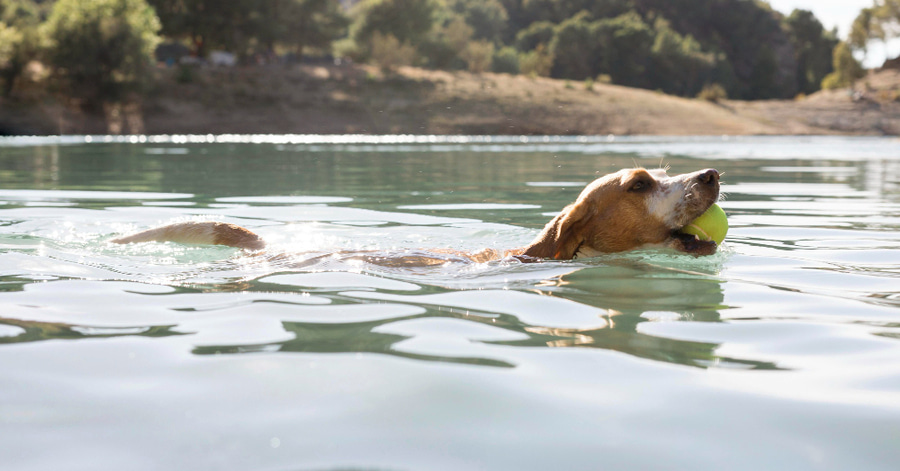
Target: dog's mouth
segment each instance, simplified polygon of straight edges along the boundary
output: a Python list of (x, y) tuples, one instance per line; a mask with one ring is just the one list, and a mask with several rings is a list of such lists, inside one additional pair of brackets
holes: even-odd
[(695, 235), (684, 233), (679, 230), (671, 232), (670, 239), (670, 246), (676, 250), (698, 256), (711, 255), (717, 251), (717, 244), (713, 241), (705, 241), (700, 239)]
[(713, 201), (701, 208), (697, 208), (695, 212), (695, 216), (689, 220), (689, 222), (680, 228), (675, 230), (670, 233), (668, 246), (678, 251), (688, 253), (696, 256), (711, 255), (717, 251), (717, 243), (711, 240), (701, 240), (698, 236), (684, 232), (684, 228), (688, 226), (695, 219), (704, 213), (714, 202)]

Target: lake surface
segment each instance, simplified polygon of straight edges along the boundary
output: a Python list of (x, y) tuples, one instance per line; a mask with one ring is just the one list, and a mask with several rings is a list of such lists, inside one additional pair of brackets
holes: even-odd
[[(248, 136), (77, 137), (0, 139), (0, 457), (6, 470), (190, 469), (195, 470), (729, 469), (734, 470), (895, 470), (900, 462), (900, 140), (892, 138), (743, 138)], [(713, 166), (722, 172), (731, 232), (717, 255), (698, 258), (661, 251), (640, 251), (575, 261), (524, 264), (509, 260), (478, 264), (454, 261), (429, 267), (383, 266), (339, 255), (348, 251), (402, 252), (436, 248), (467, 250), (522, 247), (592, 179), (633, 165), (670, 167), (670, 175)], [(117, 235), (194, 218), (246, 225), (270, 242), (268, 254), (250, 254), (231, 248), (152, 243), (118, 246), (107, 241)]]

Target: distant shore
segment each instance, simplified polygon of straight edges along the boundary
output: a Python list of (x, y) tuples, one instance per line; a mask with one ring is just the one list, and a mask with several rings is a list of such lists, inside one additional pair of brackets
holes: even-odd
[(824, 91), (796, 100), (739, 101), (723, 100), (717, 103), (671, 96), (652, 91), (611, 85), (489, 73), (477, 74), (404, 68), (388, 75), (368, 66), (307, 65), (290, 67), (214, 68), (193, 70), (189, 77), (175, 69), (159, 69), (155, 87), (143, 100), (141, 105), (112, 110), (113, 126), (105, 116), (80, 113), (43, 94), (38, 87), (26, 88), (17, 99), (0, 101), (0, 134), (105, 134), (109, 132), (157, 134), (448, 134), (511, 135), (765, 135), (788, 134), (811, 135), (900, 135), (900, 70), (874, 72), (857, 83), (855, 89)]

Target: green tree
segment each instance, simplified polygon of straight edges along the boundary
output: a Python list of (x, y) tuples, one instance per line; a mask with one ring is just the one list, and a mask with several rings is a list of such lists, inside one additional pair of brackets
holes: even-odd
[(159, 21), (151, 7), (143, 0), (59, 0), (54, 6), (45, 27), (47, 42), (46, 57), (56, 80), (65, 94), (96, 110), (99, 105), (126, 100), (131, 94), (141, 91), (152, 73), (154, 50), (159, 41), (157, 34), (160, 28)]
[(497, 73), (518, 74), (520, 69), (518, 53), (515, 48), (508, 46), (495, 51), (492, 63), (492, 71)]
[(246, 25), (245, 35), (251, 39), (249, 43), (254, 44), (266, 51), (273, 51), (277, 45), (293, 50), (296, 54), (301, 55), (307, 47), (327, 52), (331, 47), (332, 42), (345, 34), (350, 20), (343, 14), (339, 3), (332, 0), (267, 0), (267, 1), (249, 4), (250, 21)]
[(667, 21), (658, 18), (655, 25), (656, 36), (651, 51), (651, 64), (648, 68), (647, 78), (650, 82), (647, 88), (660, 89), (668, 93), (689, 96), (696, 95), (709, 80), (715, 64), (714, 54), (704, 52), (699, 42), (689, 35), (683, 36), (670, 28)]
[(600, 39), (596, 36), (597, 30), (597, 24), (591, 20), (590, 13), (583, 11), (561, 23), (555, 28), (553, 38), (550, 44), (550, 50), (555, 59), (552, 74), (556, 77), (580, 80), (595, 76), (601, 65), (598, 60), (599, 50), (601, 46)]
[(475, 73), (481, 73), (491, 69), (494, 53), (494, 44), (488, 41), (480, 40), (470, 42), (461, 53), (461, 58), (466, 61), (469, 71)]
[(410, 65), (416, 60), (416, 49), (407, 43), (402, 43), (392, 35), (383, 35), (377, 31), (372, 35), (371, 56), (371, 61), (378, 66), (386, 73), (394, 72), (398, 67)]
[(824, 77), (832, 71), (832, 52), (839, 42), (834, 33), (825, 31), (822, 25), (810, 11), (795, 9), (784, 21), (793, 45), (797, 66), (797, 83), (798, 91), (809, 95), (819, 90)]
[(523, 74), (531, 76), (549, 76), (552, 70), (554, 61), (554, 57), (552, 53), (546, 50), (543, 44), (539, 44), (534, 50), (520, 54), (519, 59), (520, 70)]
[(434, 0), (365, 0), (357, 5), (356, 20), (351, 29), (351, 35), (358, 45), (363, 44), (370, 40), (375, 32), (393, 36), (402, 43), (419, 44), (436, 24), (436, 14), (440, 5)]
[(515, 38), (515, 47), (521, 52), (532, 51), (541, 45), (548, 46), (554, 37), (556, 24), (545, 21), (539, 21), (531, 24), (528, 27), (517, 32)]
[(449, 5), (451, 10), (460, 15), (473, 30), (473, 39), (497, 42), (501, 41), (507, 28), (508, 16), (506, 9), (499, 0), (450, 0)]
[(834, 89), (852, 86), (855, 81), (865, 76), (865, 71), (859, 63), (853, 56), (850, 46), (844, 42), (840, 42), (835, 48), (833, 52), (833, 65), (834, 71), (823, 79), (822, 88), (827, 89)]
[(602, 54), (599, 60), (601, 65), (599, 72), (611, 75), (614, 84), (630, 84), (634, 86), (646, 86), (645, 72), (650, 60), (651, 50), (654, 40), (654, 31), (635, 11), (610, 19), (604, 19), (597, 23), (594, 35), (597, 39)]
[(853, 22), (848, 40), (852, 47), (865, 51), (869, 42), (873, 40), (886, 41), (896, 37), (900, 37), (900, 0), (875, 0), (872, 7), (862, 9)]
[(417, 48), (427, 66), (440, 69), (464, 69), (467, 63), (462, 56), (473, 36), (474, 31), (472, 27), (468, 25), (462, 16), (448, 11), (443, 11), (438, 16), (442, 18), (436, 22), (430, 33), (418, 43)]
[[(154, 7), (162, 25), (162, 34), (167, 37), (189, 40), (192, 46), (193, 53), (199, 57), (205, 57), (210, 50), (219, 49), (237, 51), (246, 46), (249, 35), (247, 31), (252, 31), (254, 25), (253, 2), (249, 0), (146, 0)], [(267, 1), (259, 4), (266, 5)]]
[(2, 81), (2, 96), (9, 97), (12, 93), (17, 80), (23, 73), (28, 62), (37, 58), (40, 48), (40, 37), (38, 28), (41, 20), (41, 14), (39, 6), (31, 0), (8, 0), (0, 3), (0, 81)]

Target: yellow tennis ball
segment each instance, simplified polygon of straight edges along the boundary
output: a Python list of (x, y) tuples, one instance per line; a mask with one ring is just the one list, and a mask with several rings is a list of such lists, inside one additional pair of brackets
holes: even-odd
[(698, 236), (702, 240), (708, 241), (710, 240), (715, 241), (719, 246), (724, 240), (728, 230), (728, 224), (726, 214), (717, 204), (713, 204), (699, 217), (694, 220), (682, 229), (681, 232)]

